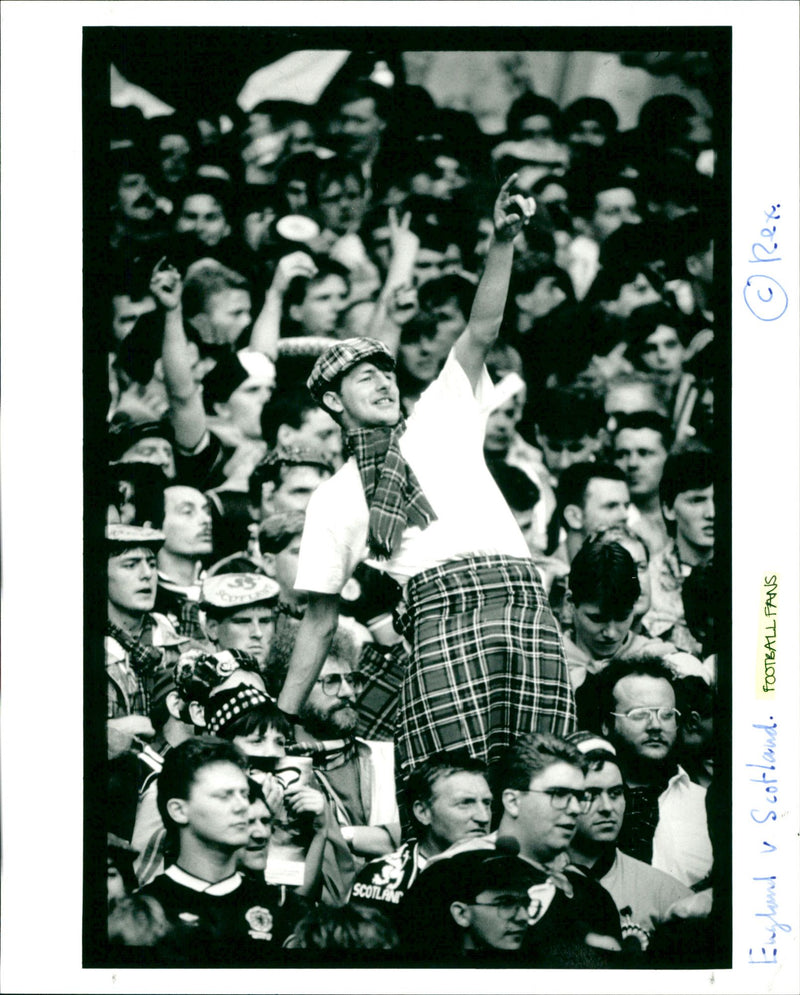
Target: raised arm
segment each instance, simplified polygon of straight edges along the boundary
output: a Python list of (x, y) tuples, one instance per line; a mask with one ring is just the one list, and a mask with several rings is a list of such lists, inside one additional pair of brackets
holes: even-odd
[(407, 212), (399, 222), (395, 208), (389, 208), (388, 215), (391, 250), (391, 259), (386, 279), (379, 295), (367, 334), (383, 343), (395, 357), (398, 352), (402, 325), (416, 313), (416, 293), (412, 288), (414, 267), (420, 239), (410, 228), (411, 213)]
[(177, 445), (187, 449), (194, 449), (204, 437), (207, 427), (201, 387), (195, 380), (192, 368), (192, 356), (183, 326), (181, 299), (182, 283), (179, 272), (162, 259), (156, 266), (151, 277), (150, 289), (164, 315), (164, 328), (162, 344), (162, 362), (169, 403), (169, 415)]
[(317, 272), (317, 267), (310, 255), (302, 251), (295, 251), (281, 258), (276, 269), (274, 277), (265, 297), (264, 306), (253, 324), (248, 350), (261, 352), (274, 362), (278, 354), (278, 342), (286, 290), (293, 279), (298, 276), (313, 277)]
[(534, 200), (510, 192), (518, 174), (512, 174), (503, 184), (494, 206), (494, 233), (485, 268), (478, 286), (467, 326), (454, 347), (456, 357), (467, 375), (474, 391), (478, 385), (487, 355), (497, 338), (502, 320), (507, 296), (513, 258), (513, 241), (534, 214), (536, 207)]
[(289, 663), (287, 675), (278, 699), (278, 705), (285, 712), (295, 716), (302, 706), (319, 674), (325, 661), (338, 624), (339, 606), (339, 595), (310, 593), (304, 617), (301, 621)]

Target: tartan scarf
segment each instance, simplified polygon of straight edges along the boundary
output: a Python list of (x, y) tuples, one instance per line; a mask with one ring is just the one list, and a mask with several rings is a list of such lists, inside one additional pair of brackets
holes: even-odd
[(417, 478), (400, 451), (399, 439), (407, 426), (402, 416), (397, 426), (360, 429), (349, 432), (344, 439), (345, 453), (355, 457), (370, 513), (368, 543), (371, 554), (376, 558), (389, 559), (396, 548), (407, 524), (425, 528), (437, 516), (424, 494)]
[(151, 645), (147, 645), (141, 641), (147, 631), (147, 635), (155, 623), (146, 616), (143, 622), (143, 630), (139, 637), (135, 637), (109, 620), (106, 623), (106, 635), (116, 640), (123, 648), (128, 655), (132, 669), (139, 675), (144, 675), (150, 672), (162, 662), (163, 656), (162, 650)]

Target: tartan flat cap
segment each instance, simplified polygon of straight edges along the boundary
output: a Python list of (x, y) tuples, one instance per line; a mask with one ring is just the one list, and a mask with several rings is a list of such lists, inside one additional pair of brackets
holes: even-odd
[(360, 337), (338, 342), (325, 351), (316, 361), (307, 382), (308, 388), (313, 398), (319, 403), (332, 383), (359, 363), (370, 360), (387, 369), (394, 369), (395, 361), (384, 344), (375, 339)]

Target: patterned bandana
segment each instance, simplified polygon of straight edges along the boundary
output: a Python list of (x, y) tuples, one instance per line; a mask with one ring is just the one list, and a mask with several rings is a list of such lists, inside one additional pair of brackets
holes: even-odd
[(399, 447), (399, 440), (407, 426), (402, 417), (394, 428), (384, 427), (353, 430), (344, 439), (345, 453), (355, 457), (370, 512), (368, 545), (372, 556), (381, 559), (389, 559), (397, 546), (407, 525), (424, 528), (437, 517), (423, 492), (416, 476), (403, 457)]
[[(144, 630), (138, 638), (133, 636), (120, 627), (110, 621), (106, 621), (106, 635), (116, 640), (122, 647), (128, 655), (131, 667), (139, 675), (144, 675), (149, 673), (163, 661), (163, 650), (139, 641), (144, 635)], [(148, 629), (153, 627), (154, 622), (145, 615), (144, 624)]]

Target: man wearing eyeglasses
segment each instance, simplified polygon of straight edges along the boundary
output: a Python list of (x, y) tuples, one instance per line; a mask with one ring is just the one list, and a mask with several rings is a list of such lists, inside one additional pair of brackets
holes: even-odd
[(586, 779), (586, 790), (591, 800), (589, 809), (578, 817), (576, 834), (570, 846), (570, 853), (574, 863), (605, 888), (613, 898), (620, 914), (624, 949), (634, 952), (647, 950), (651, 936), (658, 926), (670, 919), (675, 903), (692, 896), (691, 890), (675, 878), (619, 850), (616, 845), (626, 809), (625, 786), (614, 748), (610, 742), (588, 732), (578, 732), (569, 737), (590, 764)]
[(704, 788), (693, 782), (675, 760), (680, 713), (676, 708), (674, 680), (669, 670), (658, 660), (639, 658), (613, 662), (601, 676), (598, 685), (601, 731), (615, 747), (626, 786), (626, 813), (617, 845), (622, 851), (670, 874), (691, 887), (708, 877), (714, 856), (708, 833)]
[(574, 836), (579, 816), (588, 810), (591, 800), (585, 790), (586, 761), (578, 750), (564, 740), (549, 734), (530, 734), (519, 738), (493, 769), (493, 791), (502, 803), (502, 815), (496, 832), (477, 840), (466, 840), (447, 850), (440, 860), (468, 849), (494, 847), (510, 838), (518, 847), (520, 857), (541, 872), (546, 884), (537, 889), (539, 904), (535, 915), (531, 914), (522, 950), (527, 964), (539, 967), (597, 967), (622, 966), (614, 959), (621, 948), (620, 918), (611, 896), (599, 885), (570, 864), (568, 848)]
[(301, 724), (295, 729), (298, 742), (306, 742), (320, 748), (314, 754), (314, 771), (330, 800), (345, 839), (356, 859), (357, 869), (362, 867), (364, 861), (387, 854), (396, 849), (400, 842), (400, 820), (395, 791), (393, 741), (367, 741), (354, 736), (359, 719), (357, 699), (364, 686), (363, 675), (353, 670), (344, 640), (335, 636), (328, 655), (298, 716)]

